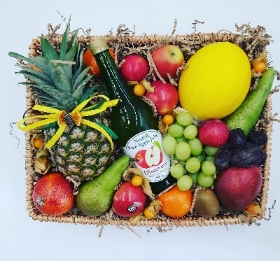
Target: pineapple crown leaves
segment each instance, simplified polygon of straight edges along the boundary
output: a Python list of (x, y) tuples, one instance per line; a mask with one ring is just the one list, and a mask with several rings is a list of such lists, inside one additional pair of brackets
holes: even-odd
[[(50, 139), (46, 145), (50, 148), (57, 140), (66, 127), (73, 124), (66, 121), (66, 118), (59, 124), (56, 115), (59, 120), (61, 115), (70, 115), (72, 118), (72, 113), (79, 112), (90, 101), (96, 97), (103, 97), (107, 101), (105, 106), (98, 104), (101, 107), (97, 113), (95, 110), (97, 106), (91, 106), (87, 108), (88, 112), (81, 112), (80, 117), (87, 116), (92, 116), (105, 110), (109, 107), (115, 106), (119, 100), (108, 101), (108, 97), (101, 95), (91, 97), (95, 89), (89, 83), (93, 76), (88, 74), (89, 67), (84, 69), (83, 58), (83, 51), (77, 38), (78, 31), (77, 29), (69, 41), (70, 21), (62, 37), (59, 53), (48, 40), (41, 36), (41, 47), (42, 55), (33, 57), (25, 57), (19, 54), (12, 52), (9, 53), (10, 56), (18, 59), (21, 70), (17, 73), (24, 75), (27, 81), (19, 83), (33, 88), (33, 93), (37, 103), (32, 109), (42, 112), (50, 113), (51, 114), (30, 116), (33, 119), (42, 117), (46, 119), (27, 125), (25, 123), (30, 117), (24, 118), (18, 123), (18, 127), (22, 130), (28, 130), (42, 127), (47, 128), (52, 124), (59, 125), (57, 133)], [(113, 143), (111, 137), (117, 138), (116, 134), (108, 127), (98, 122), (83, 119), (82, 123), (101, 132), (110, 142), (113, 149)], [(74, 111), (75, 108), (79, 111)]]
[(83, 52), (77, 40), (78, 30), (76, 30), (69, 41), (68, 41), (70, 29), (70, 19), (61, 40), (59, 54), (48, 40), (41, 36), (41, 44), (42, 56), (28, 57), (28, 58), (14, 52), (9, 52), (9, 56), (25, 62), (20, 64), (21, 69), (17, 74), (22, 74), (30, 81), (18, 83), (31, 87), (34, 92), (34, 97), (38, 99), (42, 104), (64, 110), (68, 111), (68, 112), (75, 108), (81, 101), (87, 85), (93, 76), (88, 76), (88, 68), (83, 68)]

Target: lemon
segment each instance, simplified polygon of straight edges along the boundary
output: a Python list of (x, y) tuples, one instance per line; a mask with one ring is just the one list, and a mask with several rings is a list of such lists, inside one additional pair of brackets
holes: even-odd
[(200, 120), (204, 120), (212, 118), (221, 119), (228, 115), (237, 109), (245, 98), (250, 88), (251, 76), (251, 70), (250, 63), (246, 54), (239, 46), (229, 42), (217, 42), (205, 46), (198, 50), (188, 61), (180, 77), (178, 85), (179, 99), (181, 106), (188, 111), (195, 117)]

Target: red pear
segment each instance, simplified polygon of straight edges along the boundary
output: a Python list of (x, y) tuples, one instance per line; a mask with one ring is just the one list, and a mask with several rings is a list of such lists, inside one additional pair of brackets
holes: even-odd
[(261, 189), (262, 185), (262, 174), (260, 169), (257, 165), (252, 167), (245, 168), (235, 167), (230, 167), (219, 173), (216, 180), (215, 179), (214, 187), (216, 195), (221, 205), (227, 209), (231, 211), (235, 211), (239, 212), (244, 210), (249, 204), (253, 202), (259, 193)]

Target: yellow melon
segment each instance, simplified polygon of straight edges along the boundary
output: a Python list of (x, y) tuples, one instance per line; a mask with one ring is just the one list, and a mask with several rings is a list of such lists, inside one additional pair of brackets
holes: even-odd
[(249, 90), (251, 81), (251, 70), (250, 63), (246, 54), (239, 46), (229, 42), (217, 42), (205, 46), (198, 50), (188, 61), (179, 79), (178, 88), (180, 105), (200, 120), (204, 120), (212, 118), (221, 119), (236, 110), (245, 98)]

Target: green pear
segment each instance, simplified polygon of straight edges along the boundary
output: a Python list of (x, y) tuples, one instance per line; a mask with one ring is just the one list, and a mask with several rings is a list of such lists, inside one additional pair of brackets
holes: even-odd
[(129, 165), (130, 157), (126, 155), (119, 158), (108, 168), (99, 176), (95, 179), (84, 183), (80, 186), (79, 192), (76, 197), (76, 202), (77, 206), (85, 215), (92, 216), (99, 216), (106, 212), (110, 208), (112, 204), (114, 194), (116, 186), (120, 183), (123, 173), (127, 169)]

